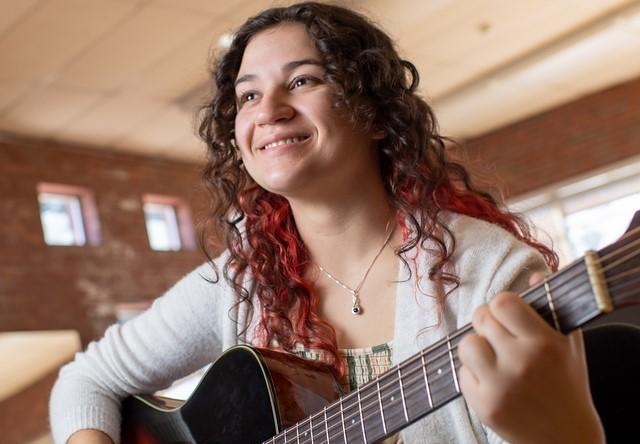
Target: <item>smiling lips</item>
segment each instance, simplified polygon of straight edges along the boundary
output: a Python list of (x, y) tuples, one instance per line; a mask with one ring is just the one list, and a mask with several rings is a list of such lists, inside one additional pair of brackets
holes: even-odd
[(260, 148), (260, 150), (267, 150), (281, 146), (289, 144), (298, 143), (304, 141), (310, 137), (306, 135), (298, 136), (279, 138), (278, 139), (268, 143)]

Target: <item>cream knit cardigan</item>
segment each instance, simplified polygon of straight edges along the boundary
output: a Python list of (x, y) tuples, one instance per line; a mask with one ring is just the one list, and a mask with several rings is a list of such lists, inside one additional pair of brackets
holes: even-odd
[[(203, 277), (214, 277), (210, 264), (204, 264), (185, 276), (153, 304), (149, 310), (125, 324), (110, 326), (101, 340), (93, 342), (70, 363), (62, 368), (53, 389), (50, 402), (50, 418), (54, 441), (58, 444), (66, 443), (71, 434), (80, 429), (98, 429), (109, 435), (116, 444), (120, 443), (120, 400), (132, 393), (151, 393), (215, 360), (224, 350), (240, 342), (251, 343), (252, 326), (239, 340), (239, 325), (245, 325), (247, 310), (244, 304), (234, 308), (235, 296), (223, 278), (213, 285)], [(394, 362), (398, 363), (470, 322), (474, 309), (505, 289), (520, 291), (526, 288), (531, 272), (547, 270), (541, 256), (497, 226), (464, 216), (450, 215), (448, 225), (457, 240), (453, 260), (455, 271), (460, 279), (460, 287), (448, 297), (439, 317), (433, 296), (438, 290), (425, 276), (431, 261), (429, 255), (422, 250), (415, 261), (406, 257), (410, 263), (417, 264), (418, 274), (413, 269), (409, 280), (407, 267), (400, 266), (396, 296), (395, 328), (393, 340)], [(500, 438), (480, 423), (477, 417), (460, 397), (404, 430), (402, 436), (403, 443), (498, 443)], [(216, 262), (220, 271), (227, 255), (223, 254)]]

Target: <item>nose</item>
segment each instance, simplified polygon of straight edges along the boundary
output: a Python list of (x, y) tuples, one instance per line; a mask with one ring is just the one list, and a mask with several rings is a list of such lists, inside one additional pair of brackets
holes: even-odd
[(291, 119), (295, 113), (294, 108), (289, 104), (284, 96), (284, 94), (278, 91), (274, 91), (269, 93), (265, 93), (260, 101), (259, 108), (256, 118), (256, 124), (261, 125), (265, 125), (272, 124)]

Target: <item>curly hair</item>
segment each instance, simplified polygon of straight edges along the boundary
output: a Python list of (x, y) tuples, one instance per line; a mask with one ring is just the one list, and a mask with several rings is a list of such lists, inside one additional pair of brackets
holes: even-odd
[[(260, 314), (256, 335), (262, 346), (277, 344), (285, 350), (292, 350), (297, 343), (327, 352), (327, 361), (334, 365), (339, 374), (345, 369), (339, 356), (334, 329), (317, 315), (317, 296), (312, 283), (305, 279), (305, 271), (311, 262), (309, 253), (301, 240), (287, 200), (258, 186), (244, 169), (234, 138), (234, 127), (236, 112), (235, 82), (245, 49), (254, 36), (264, 30), (286, 23), (302, 23), (319, 52), (326, 72), (325, 81), (334, 87), (334, 107), (345, 111), (351, 119), (367, 131), (381, 131), (385, 137), (378, 142), (381, 176), (390, 202), (403, 229), (404, 239), (397, 255), (427, 244), (437, 260), (428, 273), (428, 279), (441, 281), (448, 289), (443, 298), (459, 285), (459, 277), (448, 271), (456, 240), (443, 220), (443, 212), (460, 213), (496, 224), (539, 251), (553, 270), (557, 267), (557, 256), (550, 249), (534, 240), (525, 221), (505, 209), (489, 194), (474, 187), (464, 166), (447, 158), (445, 151), (445, 138), (439, 135), (433, 110), (417, 93), (419, 76), (414, 64), (400, 58), (389, 36), (364, 16), (340, 6), (310, 2), (268, 9), (246, 21), (235, 34), (230, 46), (213, 68), (216, 90), (214, 97), (202, 110), (199, 132), (208, 147), (208, 160), (202, 177), (212, 197), (207, 233), (222, 233), (230, 254), (222, 272), (239, 297), (239, 303), (247, 302), (253, 311), (254, 297), (258, 299)], [(250, 272), (252, 280), (245, 280), (245, 272)]]

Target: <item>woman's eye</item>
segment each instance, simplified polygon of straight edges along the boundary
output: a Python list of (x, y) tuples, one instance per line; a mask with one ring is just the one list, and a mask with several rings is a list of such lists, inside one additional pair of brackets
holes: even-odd
[(255, 100), (256, 94), (253, 92), (248, 92), (246, 93), (240, 94), (237, 100), (241, 104), (243, 104), (247, 102)]
[(291, 84), (291, 89), (301, 87), (305, 85), (313, 83), (316, 79), (309, 77), (298, 77), (293, 80)]

